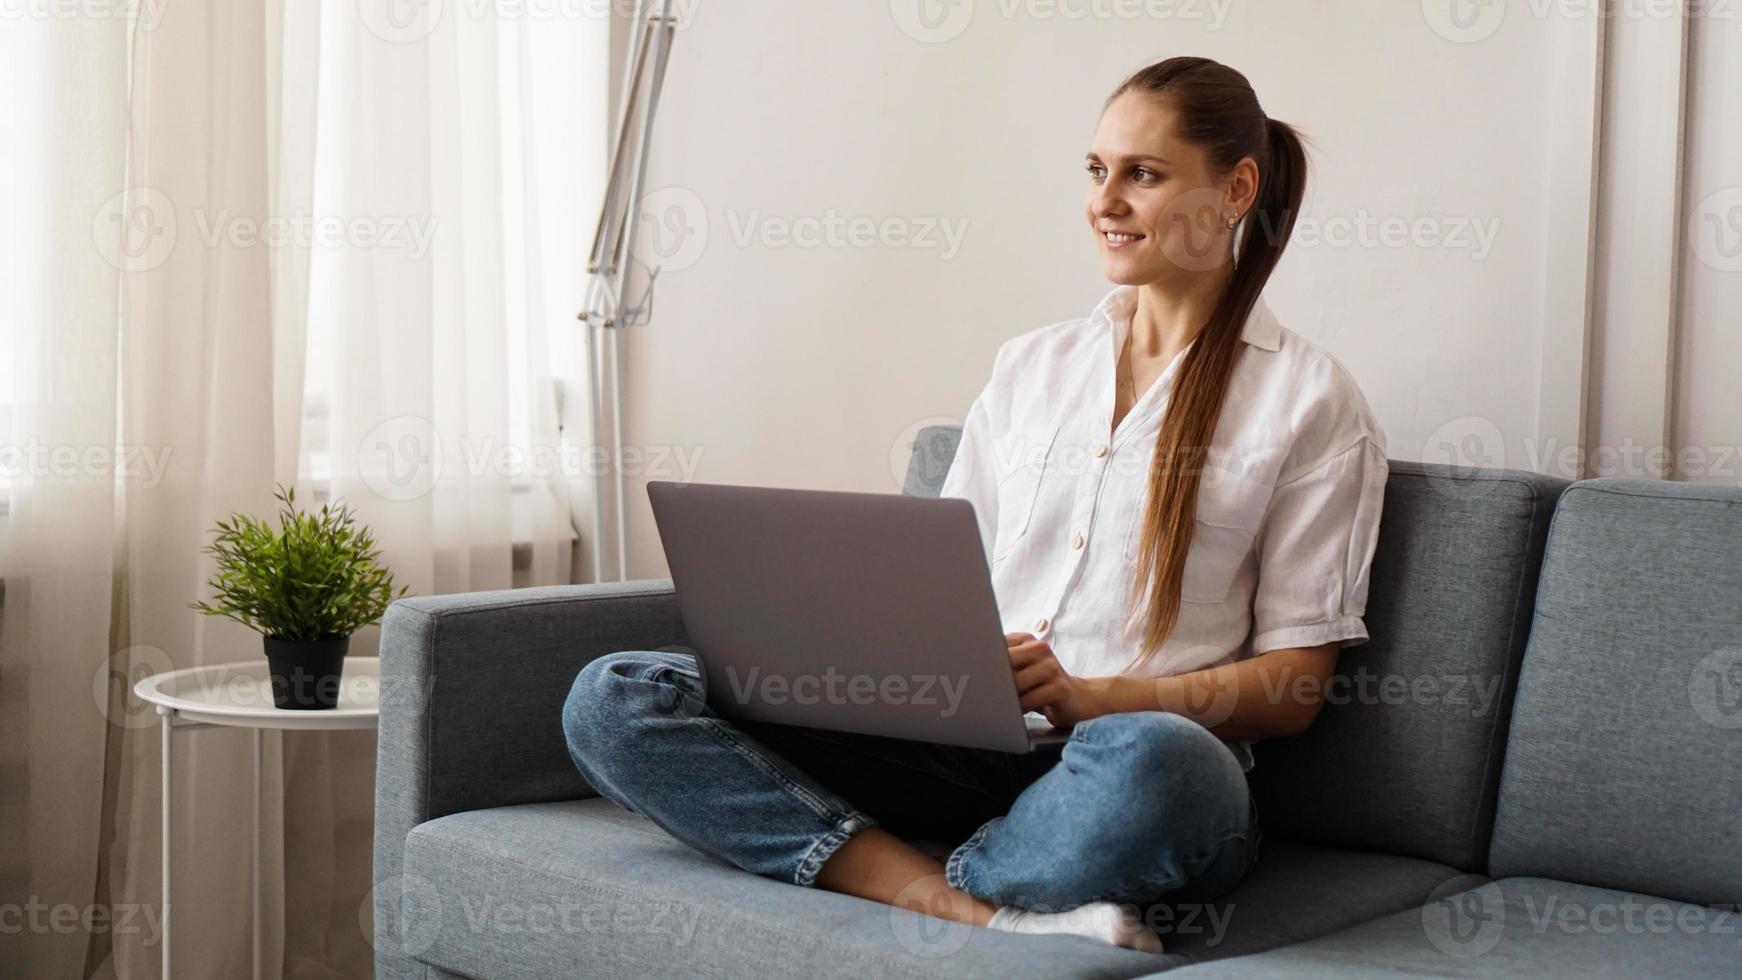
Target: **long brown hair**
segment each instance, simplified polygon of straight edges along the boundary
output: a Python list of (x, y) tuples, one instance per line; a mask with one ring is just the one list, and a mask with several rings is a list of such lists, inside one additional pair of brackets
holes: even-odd
[(1247, 155), (1258, 165), (1259, 183), (1253, 207), (1240, 219), (1230, 279), (1208, 320), (1183, 360), (1161, 423), (1149, 471), (1147, 505), (1142, 519), (1136, 569), (1129, 601), (1133, 614), (1140, 600), (1148, 598), (1140, 649), (1126, 669), (1137, 668), (1152, 659), (1178, 623), (1186, 557), (1193, 537), (1200, 477), (1241, 346), (1240, 332), (1288, 242), (1305, 192), (1306, 160), (1298, 133), (1288, 124), (1267, 117), (1244, 75), (1209, 58), (1179, 57), (1157, 62), (1130, 75), (1107, 99), (1102, 111), (1127, 90), (1162, 98), (1175, 110), (1180, 138), (1202, 149), (1214, 171), (1225, 174)]

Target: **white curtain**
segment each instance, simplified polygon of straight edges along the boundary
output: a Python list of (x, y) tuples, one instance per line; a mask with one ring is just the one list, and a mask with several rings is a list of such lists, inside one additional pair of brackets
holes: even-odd
[[(549, 342), (579, 307), (580, 203), (594, 196), (605, 136), (606, 20), (527, 20), (525, 7), (282, 0), (138, 5), (139, 17), (26, 20), (7, 24), (4, 157), (20, 191), (1, 204), (8, 274), (0, 330), (0, 472), (8, 511), (0, 519), (0, 782), (0, 805), (21, 846), (0, 851), (0, 902), (70, 907), (85, 915), (78, 928), (0, 934), (0, 973), (34, 976), (156, 977), (158, 969), (158, 729), (129, 693), (133, 680), (152, 671), (260, 657), (259, 638), (238, 624), (199, 616), (186, 604), (206, 594), (208, 528), (233, 509), (270, 515), (272, 483), (296, 484), (300, 499), (340, 496), (373, 528), (399, 581), (420, 594), (569, 581), (575, 544), (558, 453)], [(374, 743), (372, 733), (291, 733), (267, 740), (263, 944), (267, 976), (366, 976)], [(205, 730), (176, 735), (174, 926), (177, 976), (246, 976), (250, 967), (251, 741), (246, 731)], [(373, 628), (353, 639), (351, 656), (374, 655)]]
[[(0, 629), (0, 901), (17, 910), (19, 930), (0, 933), (0, 973), (32, 977), (80, 976), (91, 935), (81, 929), (55, 931), (45, 909), (86, 909), (93, 901), (104, 822), (100, 799), (105, 778), (108, 729), (91, 692), (108, 656), (115, 498), (113, 469), (82, 451), (115, 446), (119, 255), (93, 247), (125, 178), (127, 27), (116, 21), (20, 19), (0, 30), (1, 161), (11, 189), (0, 198), (0, 478), (10, 487), (0, 524), (0, 579), (5, 580)], [(70, 118), (82, 121), (55, 140), (43, 139)]]
[[(533, 120), (518, 109), (525, 22), (467, 18), (461, 9), (429, 5), (389, 30), (328, 29), (321, 61), (329, 73), (319, 101), (314, 213), (352, 215), (358, 234), (374, 237), (374, 247), (318, 250), (312, 264), (311, 319), (320, 335), (311, 369), (323, 375), (331, 420), (328, 449), (332, 484), (383, 537), (412, 590), (423, 593), (510, 587), (514, 484), (529, 473), (526, 431), (537, 431), (544, 446), (554, 445), (555, 403), (545, 328), (551, 312), (537, 286), (542, 226), (520, 189)], [(567, 575), (568, 509), (559, 480), (530, 480), (521, 491), (534, 577), (548, 582)], [(529, 392), (518, 406), (509, 399), (512, 386)], [(580, 227), (563, 227), (557, 232), (581, 238)]]

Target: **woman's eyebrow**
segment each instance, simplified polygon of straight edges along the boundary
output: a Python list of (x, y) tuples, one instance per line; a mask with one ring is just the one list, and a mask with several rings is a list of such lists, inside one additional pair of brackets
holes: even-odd
[[(1158, 156), (1147, 154), (1136, 154), (1113, 158), (1117, 160), (1121, 160), (1127, 162), (1146, 161), (1153, 161), (1165, 165), (1171, 165), (1170, 161)], [(1085, 157), (1085, 161), (1099, 161), (1099, 156), (1091, 150)]]

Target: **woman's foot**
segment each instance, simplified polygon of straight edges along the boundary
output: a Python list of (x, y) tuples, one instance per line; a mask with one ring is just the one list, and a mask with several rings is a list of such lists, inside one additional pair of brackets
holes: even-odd
[(1044, 913), (1011, 906), (997, 906), (949, 886), (940, 861), (874, 825), (855, 833), (823, 864), (814, 883), (823, 888), (883, 902), (949, 920), (1019, 933), (1079, 935), (1146, 952), (1162, 953), (1162, 942), (1126, 908), (1106, 901), (1087, 904), (1064, 912)]
[(1146, 952), (1163, 953), (1162, 943), (1129, 909), (1110, 902), (1093, 902), (1062, 912), (1050, 913), (1027, 910), (1008, 905), (998, 907), (987, 924), (988, 928), (1027, 934), (1062, 934), (1079, 935)]

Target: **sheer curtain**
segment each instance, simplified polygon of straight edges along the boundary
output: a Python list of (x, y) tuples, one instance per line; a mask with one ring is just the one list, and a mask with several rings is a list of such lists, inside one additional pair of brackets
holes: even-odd
[[(149, 672), (260, 656), (254, 633), (186, 608), (205, 592), (207, 528), (231, 509), (270, 513), (273, 482), (295, 483), (302, 499), (343, 498), (373, 527), (399, 580), (418, 594), (568, 581), (574, 543), (559, 460), (548, 332), (572, 319), (597, 164), (605, 154), (606, 19), (531, 20), (525, 5), (406, 5), (370, 0), (269, 0), (257, 5), (191, 0), (136, 8), (137, 17), (26, 18), (4, 31), (6, 159), (20, 189), (2, 204), (8, 276), (0, 332), (0, 472), (7, 512), (0, 519), (0, 727), (0, 805), (19, 845), (0, 854), (0, 902), (72, 907), (85, 924), (0, 934), (2, 971), (34, 976), (156, 976), (158, 967), (158, 751), (155, 719), (131, 699), (131, 682)], [(366, 976), (374, 739), (372, 733), (291, 733), (267, 740), (263, 959), (271, 976)], [(178, 976), (248, 975), (251, 739), (238, 730), (177, 734), (174, 927)], [(374, 654), (373, 628), (353, 640), (352, 656)]]
[[(108, 658), (115, 519), (114, 467), (84, 451), (115, 446), (120, 253), (92, 247), (125, 183), (127, 27), (115, 21), (19, 19), (0, 30), (0, 70), (7, 110), (0, 114), (0, 169), (12, 184), (0, 202), (0, 479), (7, 487), (0, 524), (0, 776), (0, 901), (26, 914), (33, 907), (84, 909), (92, 903), (98, 864), (108, 727), (93, 700), (92, 681)], [(0, 973), (36, 977), (80, 976), (91, 935), (81, 930), (55, 931), (34, 915), (0, 937)], [(82, 123), (44, 139), (71, 118)]]
[[(333, 489), (379, 532), (403, 579), (419, 593), (506, 588), (514, 582), (509, 545), (519, 536), (528, 581), (566, 581), (571, 532), (563, 481), (547, 468), (530, 465), (532, 444), (555, 446), (556, 409), (545, 330), (552, 313), (539, 286), (543, 225), (529, 201), (521, 171), (538, 121), (520, 107), (526, 21), (468, 18), (462, 9), (430, 5), (389, 29), (324, 31), (314, 211), (351, 216), (358, 234), (374, 235), (373, 247), (317, 250), (312, 263), (310, 321), (317, 340), (309, 369), (329, 408), (325, 471)], [(580, 239), (581, 227), (559, 224), (553, 231)]]

